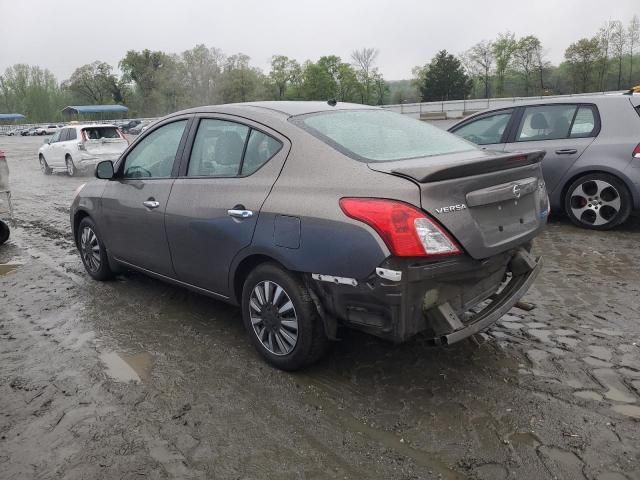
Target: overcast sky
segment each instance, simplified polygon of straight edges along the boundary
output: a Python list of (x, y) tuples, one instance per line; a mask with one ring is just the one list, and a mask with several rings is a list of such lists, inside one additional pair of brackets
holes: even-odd
[(547, 50), (549, 59), (555, 63), (562, 60), (564, 49), (572, 42), (582, 37), (593, 35), (606, 19), (620, 19), (626, 24), (634, 14), (640, 14), (640, 0), (536, 0), (532, 1), (472, 0), (443, 1), (421, 0), (270, 0), (199, 0), (101, 0), (0, 0), (0, 74), (8, 66), (18, 63), (34, 64), (50, 69), (61, 80), (68, 78), (76, 67), (97, 60), (106, 61), (115, 66), (128, 50), (145, 48), (179, 53), (200, 43), (220, 48), (227, 54), (242, 52), (252, 57), (252, 64), (266, 71), (271, 54), (283, 54), (300, 61), (315, 60), (323, 55), (336, 54), (347, 60), (354, 49), (364, 47), (379, 48), (378, 66), (387, 80), (410, 78), (412, 67), (428, 62), (435, 52), (442, 49), (458, 54), (480, 40), (495, 38), (498, 33), (509, 30), (520, 36), (536, 34)]

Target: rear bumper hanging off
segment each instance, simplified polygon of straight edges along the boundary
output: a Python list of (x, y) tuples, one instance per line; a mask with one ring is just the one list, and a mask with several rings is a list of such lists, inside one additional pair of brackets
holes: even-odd
[(541, 270), (542, 260), (531, 255), (529, 244), (483, 260), (475, 260), (468, 256), (460, 256), (434, 260), (389, 258), (379, 267), (383, 274), (373, 273), (369, 278), (358, 281), (357, 285), (323, 281), (307, 278), (317, 300), (328, 331), (334, 332), (336, 324), (358, 329), (395, 342), (402, 342), (419, 333), (423, 332), (437, 343), (452, 344), (483, 330), (493, 324), (515, 305), (528, 290)]

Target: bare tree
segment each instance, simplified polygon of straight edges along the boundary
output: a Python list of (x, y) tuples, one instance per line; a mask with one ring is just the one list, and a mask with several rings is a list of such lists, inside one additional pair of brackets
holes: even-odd
[(470, 48), (464, 56), (463, 63), (467, 64), (469, 69), (472, 74), (477, 72), (480, 79), (484, 86), (484, 98), (489, 98), (490, 92), (490, 80), (495, 59), (493, 42), (484, 40)]
[(614, 21), (613, 24), (611, 39), (611, 49), (613, 54), (613, 58), (617, 61), (618, 67), (617, 88), (619, 91), (622, 87), (622, 79), (623, 61), (627, 44), (627, 36), (622, 22), (618, 21)]
[(629, 48), (630, 60), (629, 83), (630, 85), (633, 80), (633, 60), (634, 50), (636, 46), (640, 41), (640, 21), (637, 15), (634, 15), (630, 22), (628, 26), (627, 32), (627, 36)]
[(363, 48), (352, 52), (351, 58), (357, 70), (357, 75), (361, 85), (361, 95), (362, 103), (369, 104), (373, 82), (372, 75), (372, 71), (379, 52), (376, 48)]
[(600, 65), (598, 89), (604, 91), (606, 88), (607, 73), (609, 65), (609, 56), (611, 48), (611, 41), (615, 21), (607, 21), (600, 29), (597, 35), (600, 48), (600, 57), (599, 61)]

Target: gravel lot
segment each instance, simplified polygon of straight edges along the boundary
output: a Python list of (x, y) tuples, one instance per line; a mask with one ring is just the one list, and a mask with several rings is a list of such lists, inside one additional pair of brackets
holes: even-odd
[(557, 218), (537, 241), (534, 249), (545, 257), (545, 268), (526, 300), (536, 305), (532, 311), (513, 309), (496, 328), (472, 340), (446, 348), (431, 348), (419, 339), (397, 347), (360, 334), (348, 333), (323, 363), (298, 374), (283, 373), (264, 364), (247, 341), (237, 309), (131, 272), (105, 285), (93, 281), (85, 274), (70, 235), (68, 209), (75, 188), (89, 179), (61, 175), (45, 176), (39, 171), (36, 154), (41, 138), (0, 137), (0, 147), (8, 156), (17, 224), (9, 243), (0, 248), (0, 479), (278, 478), (291, 479), (357, 478), (374, 479), (640, 479), (640, 222), (637, 218), (615, 232), (587, 232)]

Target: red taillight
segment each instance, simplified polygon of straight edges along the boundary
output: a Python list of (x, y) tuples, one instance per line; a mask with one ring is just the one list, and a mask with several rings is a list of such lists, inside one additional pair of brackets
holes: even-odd
[(339, 203), (341, 208), (346, 215), (369, 225), (380, 235), (394, 256), (410, 257), (459, 254), (461, 251), (454, 240), (433, 220), (429, 218), (420, 210), (406, 203), (394, 200), (371, 198), (342, 198)]
[(640, 144), (638, 144), (633, 151), (632, 156), (635, 158), (640, 158)]

